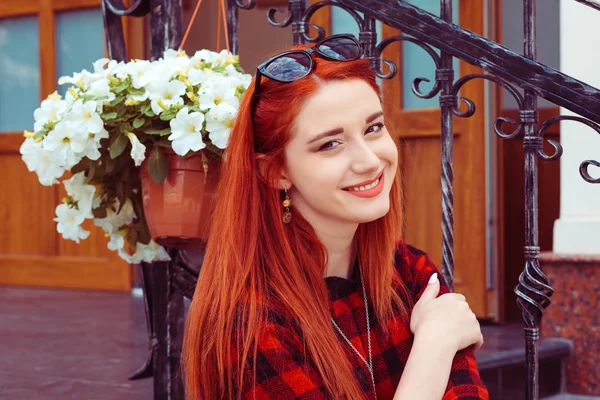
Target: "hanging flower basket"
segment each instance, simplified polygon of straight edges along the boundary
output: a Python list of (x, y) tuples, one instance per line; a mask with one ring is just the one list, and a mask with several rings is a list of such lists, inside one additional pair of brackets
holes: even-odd
[(155, 61), (137, 60), (125, 63), (102, 59), (94, 63), (93, 73), (86, 70), (59, 79), (59, 84), (71, 84), (64, 96), (53, 93), (34, 112), (34, 132), (25, 131), (25, 140), (20, 150), (29, 170), (36, 173), (41, 185), (57, 184), (67, 170), (72, 177), (62, 180), (68, 195), (56, 209), (57, 230), (63, 237), (78, 242), (91, 234), (80, 226), (87, 219), (92, 219), (109, 237), (108, 247), (130, 263), (149, 262), (170, 259), (163, 246), (186, 248), (197, 246), (201, 238), (206, 240), (222, 152), (227, 146), (231, 125), (237, 113), (240, 100), (252, 78), (241, 70), (238, 58), (225, 50), (218, 53), (202, 49), (190, 57), (183, 52), (167, 50), (161, 59)]
[(156, 242), (163, 246), (181, 249), (197, 249), (202, 247), (208, 238), (208, 233), (216, 203), (216, 191), (219, 177), (220, 163), (218, 158), (211, 156), (203, 162), (201, 155), (185, 158), (179, 156), (168, 148), (164, 153), (168, 167), (168, 172), (166, 177), (161, 183), (157, 183), (150, 177), (148, 169), (148, 158), (141, 164), (140, 173), (143, 206), (147, 224), (151, 235)]

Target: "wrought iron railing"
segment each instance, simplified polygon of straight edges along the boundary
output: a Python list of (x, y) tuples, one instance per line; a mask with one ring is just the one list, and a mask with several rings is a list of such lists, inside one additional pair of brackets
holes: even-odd
[[(350, 13), (360, 29), (359, 39), (373, 67), (382, 79), (393, 79), (398, 69), (394, 63), (382, 59), (382, 52), (390, 44), (397, 41), (407, 41), (418, 45), (431, 56), (435, 64), (435, 83), (428, 92), (421, 92), (420, 85), (426, 78), (415, 78), (412, 91), (420, 98), (431, 98), (439, 94), (439, 105), (441, 109), (441, 131), (443, 260), (442, 269), (445, 279), (453, 286), (454, 257), (453, 178), (453, 117), (468, 118), (475, 113), (475, 103), (458, 95), (464, 84), (476, 78), (496, 83), (514, 97), (519, 108), (518, 126), (511, 132), (504, 131), (505, 123), (516, 123), (502, 116), (493, 123), (494, 132), (502, 139), (522, 138), (525, 155), (525, 266), (515, 290), (525, 323), (526, 371), (526, 400), (538, 399), (538, 352), (539, 328), (544, 311), (549, 305), (553, 290), (539, 266), (538, 213), (538, 159), (557, 160), (562, 154), (561, 144), (548, 140), (554, 148), (553, 154), (546, 154), (543, 149), (544, 133), (549, 126), (564, 120), (579, 121), (600, 133), (600, 91), (536, 61), (535, 0), (523, 0), (524, 15), (523, 26), (525, 35), (522, 55), (452, 23), (452, 0), (440, 0), (440, 18), (401, 0), (331, 0), (319, 2), (307, 7), (305, 0), (289, 0), (287, 13), (277, 22), (277, 14), (287, 12), (279, 9), (268, 10), (267, 19), (272, 26), (291, 27), (294, 43), (314, 42), (323, 37), (325, 30), (309, 22), (316, 11), (324, 7), (338, 7)], [(184, 396), (177, 369), (183, 331), (183, 293), (191, 293), (198, 273), (198, 264), (188, 261), (184, 252), (171, 251), (174, 260), (169, 263), (142, 264), (142, 270), (150, 335), (150, 359), (132, 379), (154, 376), (155, 399), (179, 399)], [(150, 16), (152, 58), (158, 58), (166, 48), (177, 48), (181, 40), (182, 15), (181, 0), (135, 0), (129, 8), (120, 0), (102, 0), (110, 58), (125, 60), (126, 56), (120, 16)], [(238, 53), (238, 12), (254, 8), (256, 0), (228, 0), (227, 14), (228, 30), (232, 52)], [(544, 98), (559, 106), (566, 108), (581, 116), (555, 116), (538, 124), (537, 97)], [(467, 75), (456, 79), (452, 65), (453, 57), (484, 69), (485, 73)], [(376, 21), (400, 30), (403, 34), (377, 42)], [(587, 160), (580, 164), (580, 174), (589, 183), (600, 183), (600, 178), (595, 178), (587, 172), (590, 165), (600, 167), (599, 161)], [(575, 0), (599, 10), (598, 0)], [(467, 111), (458, 109), (461, 102), (467, 103)], [(315, 29), (316, 36), (309, 36), (309, 28)]]

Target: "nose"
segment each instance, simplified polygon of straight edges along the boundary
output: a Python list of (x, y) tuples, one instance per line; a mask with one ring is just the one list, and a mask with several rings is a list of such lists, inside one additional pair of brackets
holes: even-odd
[(360, 141), (353, 146), (352, 157), (352, 170), (354, 173), (362, 175), (377, 172), (380, 167), (380, 159), (372, 147), (364, 141)]

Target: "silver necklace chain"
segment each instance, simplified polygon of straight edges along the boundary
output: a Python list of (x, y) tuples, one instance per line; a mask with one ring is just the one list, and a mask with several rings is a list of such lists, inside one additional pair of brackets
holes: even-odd
[(364, 283), (360, 266), (358, 266), (362, 288), (365, 307), (366, 321), (367, 333), (368, 349), (368, 353), (369, 361), (367, 362), (361, 353), (360, 353), (343, 332), (331, 316), (331, 320), (333, 324), (340, 334), (363, 362), (366, 366), (370, 373), (372, 381), (375, 399), (377, 399), (372, 359), (371, 342), (370, 328), (369, 315), (367, 301), (366, 291)]

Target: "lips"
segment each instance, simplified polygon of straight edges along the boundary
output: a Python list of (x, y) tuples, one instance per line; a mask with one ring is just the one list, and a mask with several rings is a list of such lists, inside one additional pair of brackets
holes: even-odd
[(351, 190), (355, 188), (359, 188), (359, 187), (368, 185), (376, 181), (381, 178), (383, 174), (383, 169), (374, 179), (362, 182), (358, 184), (351, 186), (343, 188), (343, 190)]

